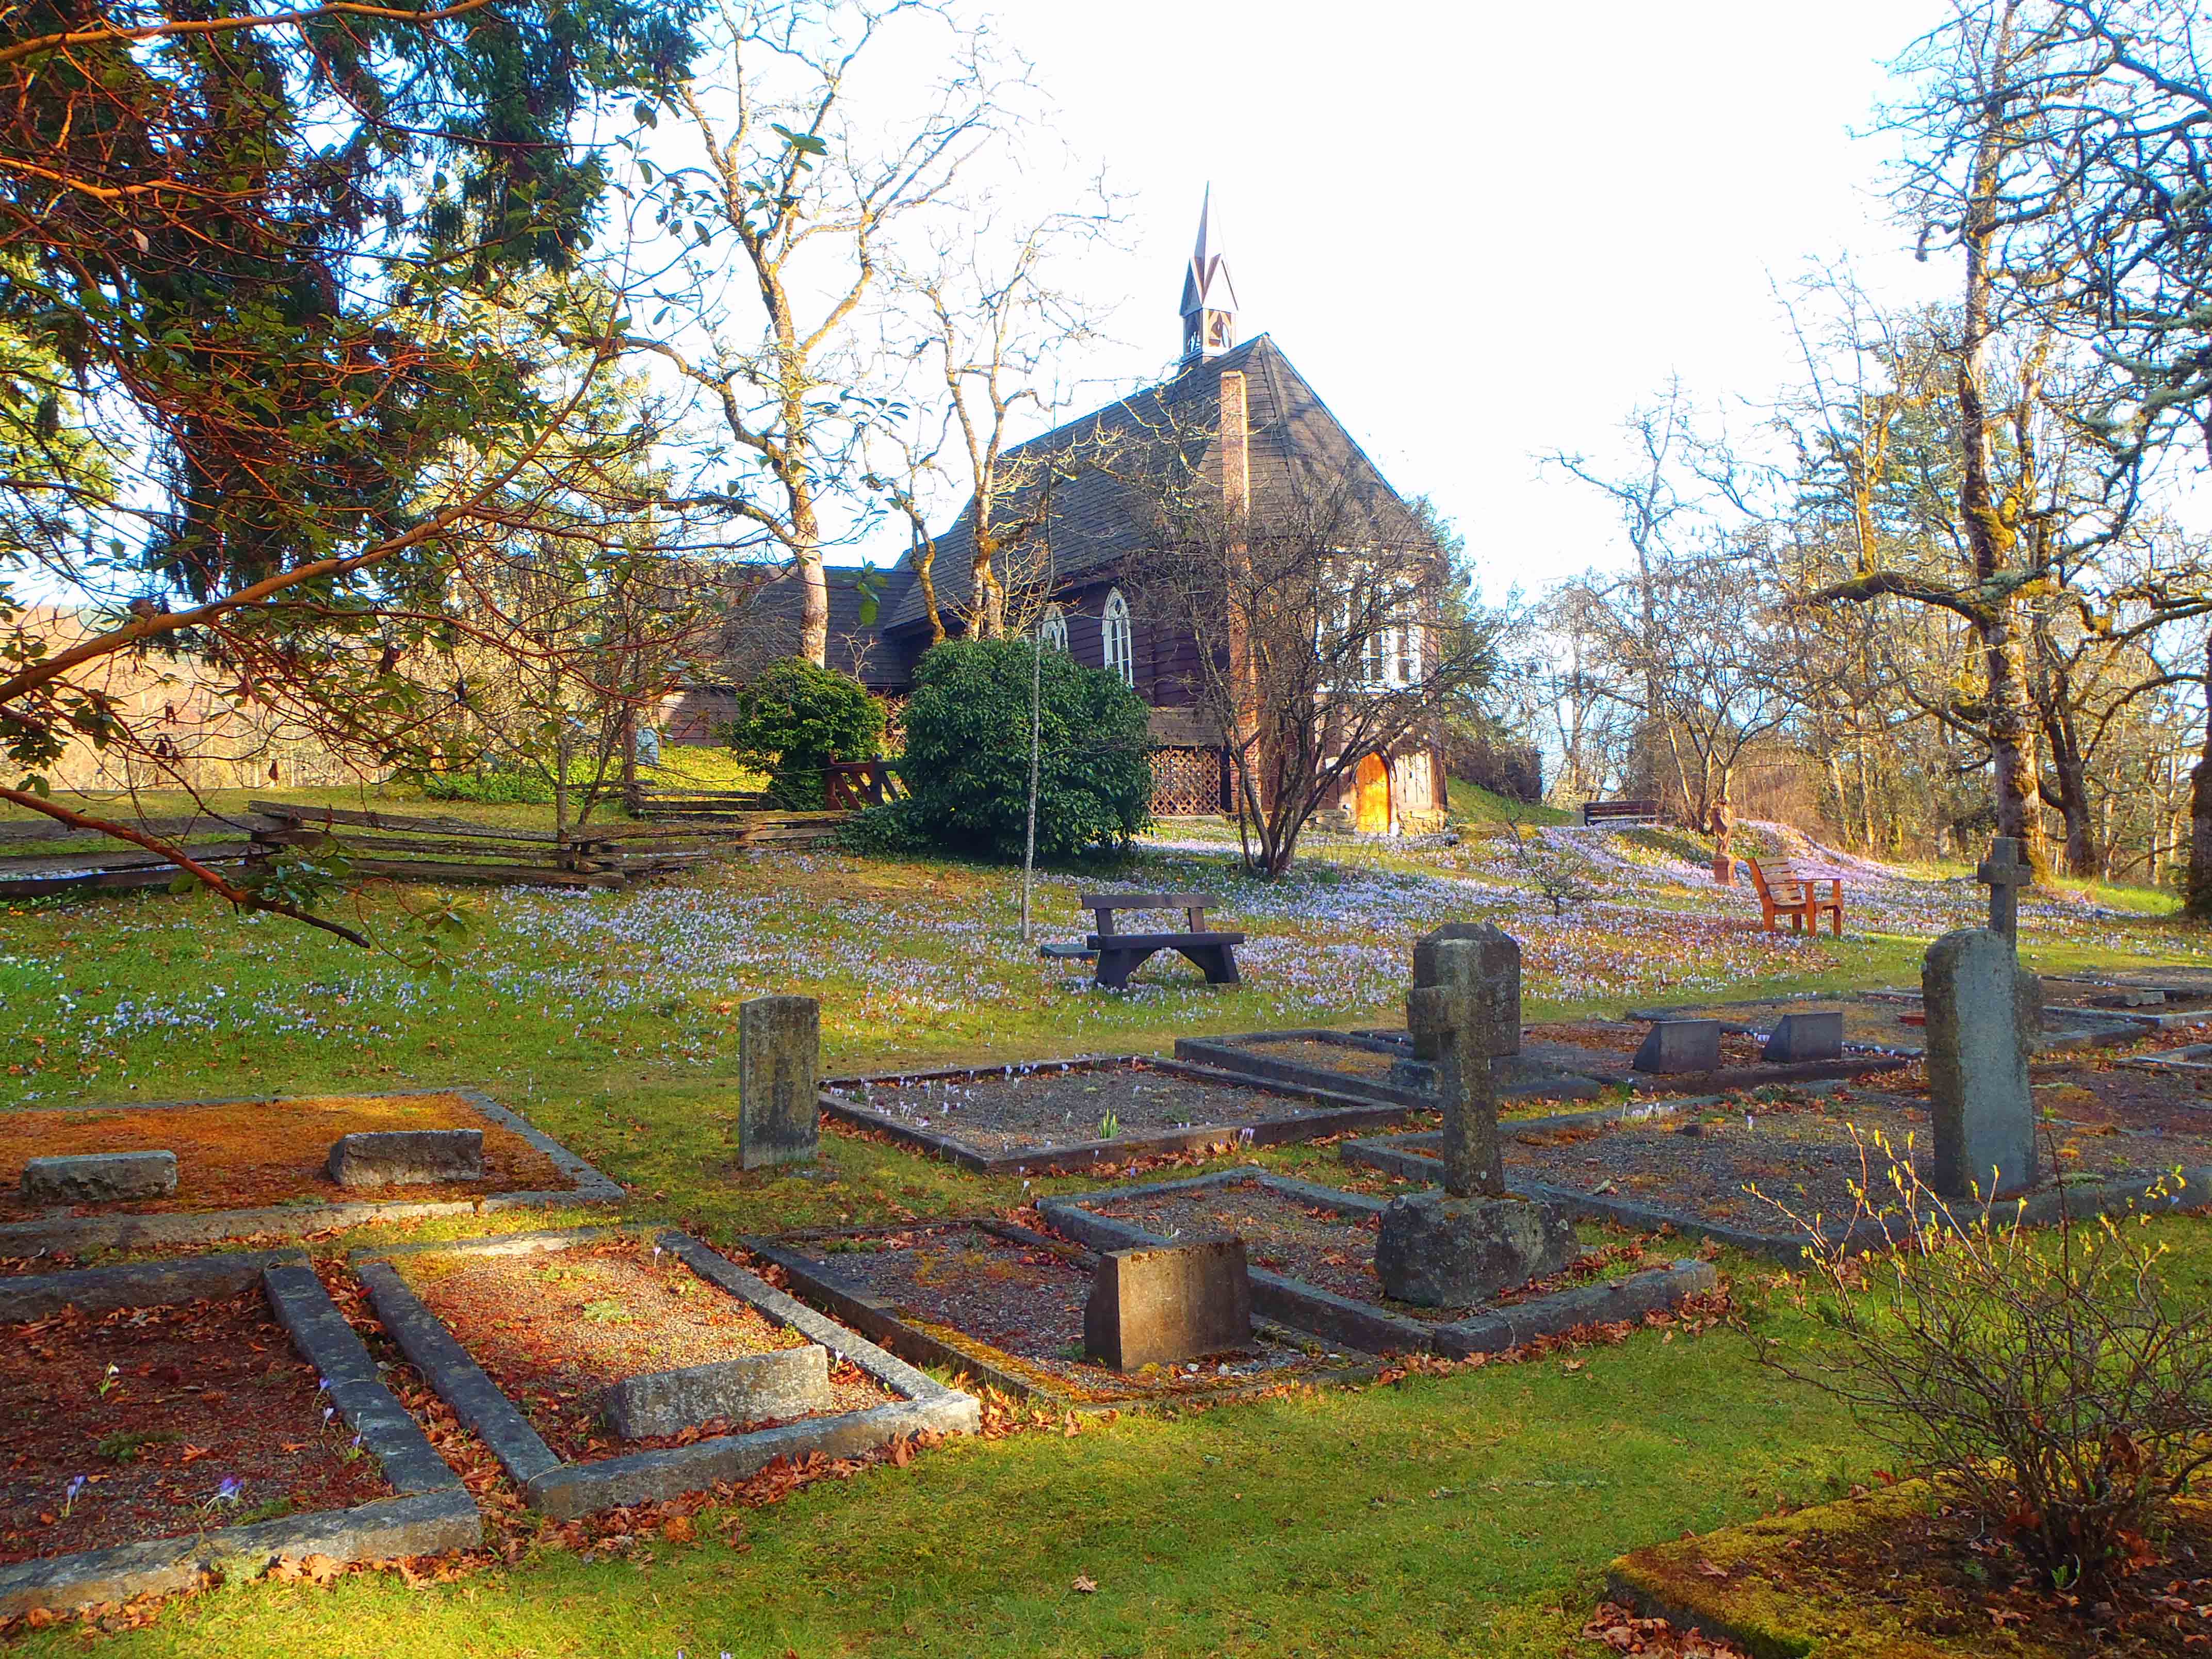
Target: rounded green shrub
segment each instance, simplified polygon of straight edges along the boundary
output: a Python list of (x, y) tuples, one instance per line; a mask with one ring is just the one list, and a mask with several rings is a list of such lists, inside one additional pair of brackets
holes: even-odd
[[(912, 794), (898, 816), (937, 846), (952, 851), (1018, 860), (1024, 851), (1029, 769), (1033, 647), (1027, 641), (960, 641), (940, 643), (921, 657), (904, 714), (905, 749), (902, 775)], [(1045, 646), (1039, 662), (1039, 778), (1036, 848), (1040, 857), (1061, 858), (1125, 843), (1148, 823), (1152, 787), (1148, 708), (1117, 675), (1079, 666), (1064, 651)]]
[(769, 798), (775, 805), (795, 810), (815, 810), (824, 805), (823, 769), (829, 763), (878, 758), (886, 724), (884, 705), (853, 678), (794, 656), (772, 663), (738, 694), (736, 716), (726, 732), (727, 743), (739, 757), (769, 771)]

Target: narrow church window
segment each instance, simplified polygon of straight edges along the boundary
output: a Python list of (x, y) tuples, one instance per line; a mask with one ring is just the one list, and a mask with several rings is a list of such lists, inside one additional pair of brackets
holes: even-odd
[(1103, 663), (1107, 671), (1118, 673), (1126, 684), (1134, 687), (1134, 672), (1131, 621), (1128, 605), (1118, 588), (1109, 592), (1102, 617)]
[(1068, 629), (1064, 610), (1055, 603), (1048, 606), (1039, 624), (1038, 637), (1041, 642), (1065, 652), (1068, 647)]

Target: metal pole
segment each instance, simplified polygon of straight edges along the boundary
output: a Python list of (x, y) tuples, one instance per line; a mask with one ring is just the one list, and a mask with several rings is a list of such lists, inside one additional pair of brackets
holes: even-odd
[(1032, 627), (1032, 698), (1025, 842), (1021, 907), (1022, 937), (1025, 944), (1032, 939), (1032, 916), (1031, 903), (1039, 770), (1041, 682), (1041, 627)]

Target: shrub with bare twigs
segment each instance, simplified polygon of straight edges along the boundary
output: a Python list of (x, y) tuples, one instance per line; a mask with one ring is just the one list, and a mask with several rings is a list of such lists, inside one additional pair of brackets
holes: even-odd
[[(1969, 1504), (2057, 1589), (2091, 1587), (2124, 1574), (2212, 1452), (2212, 1310), (2178, 1295), (2161, 1271), (2166, 1247), (2142, 1237), (2146, 1216), (2082, 1218), (2064, 1212), (2047, 1230), (2023, 1226), (2021, 1206), (1989, 1206), (1962, 1215), (1920, 1180), (1906, 1148), (1853, 1134), (1863, 1162), (1854, 1212), (1840, 1231), (1767, 1200), (1810, 1233), (1802, 1301), (1838, 1339), (1796, 1353), (1765, 1340), (1764, 1361), (1843, 1401), (1869, 1432)], [(1838, 1241), (1863, 1222), (1879, 1230), (1885, 1248), (1863, 1254)], [(2177, 1173), (2148, 1192), (2146, 1208), (2166, 1197)]]

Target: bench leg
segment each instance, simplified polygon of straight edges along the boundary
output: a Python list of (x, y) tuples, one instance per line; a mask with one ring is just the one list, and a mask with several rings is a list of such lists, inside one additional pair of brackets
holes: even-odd
[(1095, 984), (1106, 988), (1126, 989), (1130, 975), (1153, 953), (1152, 950), (1136, 950), (1115, 946), (1102, 939), (1095, 975)]
[(1232, 945), (1217, 945), (1190, 947), (1178, 947), (1184, 957), (1202, 970), (1209, 984), (1237, 984), (1241, 981), (1235, 962)]

